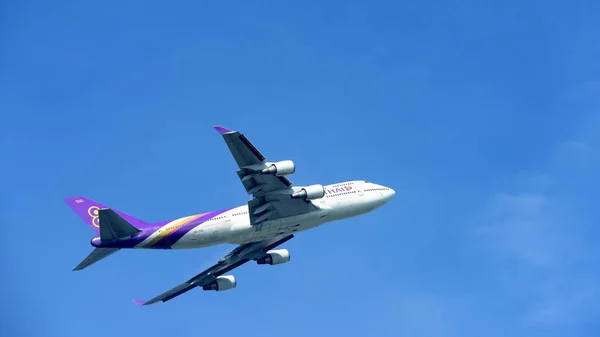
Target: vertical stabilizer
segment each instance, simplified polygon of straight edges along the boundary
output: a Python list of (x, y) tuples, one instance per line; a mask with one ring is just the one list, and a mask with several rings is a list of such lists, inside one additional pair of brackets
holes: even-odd
[[(137, 234), (143, 229), (152, 227), (153, 225), (140, 220), (122, 212), (108, 208), (108, 207), (88, 198), (80, 196), (64, 199), (68, 206), (100, 237), (102, 241), (109, 241), (123, 238), (127, 238)], [(81, 270), (111, 255), (120, 250), (119, 248), (95, 248), (74, 270)]]
[[(71, 197), (64, 200), (67, 205), (98, 235), (100, 232), (99, 210), (109, 207), (98, 202), (82, 196), (77, 196), (75, 197)], [(141, 229), (152, 227), (152, 224), (147, 223), (132, 216), (114, 209), (112, 210), (134, 227)]]

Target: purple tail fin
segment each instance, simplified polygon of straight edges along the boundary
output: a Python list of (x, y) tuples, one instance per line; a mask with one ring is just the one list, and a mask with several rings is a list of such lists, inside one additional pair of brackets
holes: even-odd
[[(108, 208), (108, 207), (88, 198), (81, 196), (74, 197), (68, 198), (64, 200), (71, 208), (98, 236), (100, 232), (99, 227), (99, 209)], [(114, 212), (116, 213), (133, 226), (140, 229), (151, 227), (152, 225), (129, 215), (113, 209)]]

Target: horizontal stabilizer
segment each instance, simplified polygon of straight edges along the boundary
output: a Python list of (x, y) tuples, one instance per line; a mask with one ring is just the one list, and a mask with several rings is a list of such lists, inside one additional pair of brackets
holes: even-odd
[(102, 241), (110, 241), (130, 237), (140, 232), (141, 230), (135, 227), (125, 220), (114, 211), (109, 208), (104, 209), (99, 210), (100, 237)]
[(74, 271), (81, 270), (107, 257), (120, 250), (119, 248), (96, 248), (76, 267), (75, 267)]

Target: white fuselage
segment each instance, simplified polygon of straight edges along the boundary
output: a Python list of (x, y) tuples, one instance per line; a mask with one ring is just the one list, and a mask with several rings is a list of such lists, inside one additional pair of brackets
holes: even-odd
[(391, 199), (395, 193), (392, 189), (365, 181), (351, 181), (325, 186), (326, 194), (322, 198), (310, 201), (316, 206), (317, 210), (304, 214), (263, 222), (255, 226), (251, 225), (247, 205), (236, 207), (206, 222), (187, 233), (173, 245), (171, 249), (183, 249), (207, 247), (222, 244), (243, 244), (291, 233), (304, 231), (321, 225), (325, 223), (365, 214), (381, 206)]

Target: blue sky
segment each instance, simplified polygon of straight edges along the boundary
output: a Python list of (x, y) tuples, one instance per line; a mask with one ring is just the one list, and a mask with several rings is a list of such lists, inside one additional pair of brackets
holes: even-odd
[[(99, 3), (72, 1), (38, 1), (4, 2), (0, 7), (0, 149), (3, 157), (0, 219), (3, 227), (1, 334), (27, 336), (183, 335), (396, 336), (597, 336), (600, 332), (599, 212), (600, 88), (599, 2), (595, 1), (381, 1), (278, 2), (110, 1)], [(123, 251), (79, 273), (70, 270), (90, 252), (91, 231), (61, 200), (81, 194), (151, 222), (243, 204), (249, 199), (235, 175), (235, 165), (221, 137), (210, 126), (217, 124), (242, 131), (272, 160), (293, 159), (297, 165), (295, 184), (330, 183), (364, 178), (396, 189), (394, 201), (372, 213), (302, 233), (284, 246), (292, 252), (292, 262), (278, 267), (247, 265), (235, 271), (239, 287), (224, 293), (194, 291), (167, 303), (138, 308), (130, 300), (150, 298), (198, 273), (233, 247), (183, 251)]]

